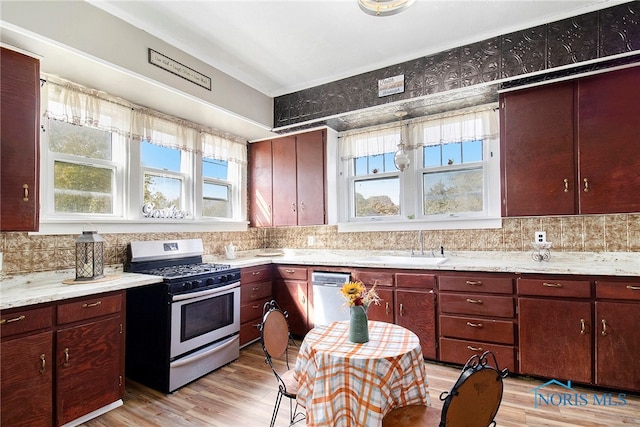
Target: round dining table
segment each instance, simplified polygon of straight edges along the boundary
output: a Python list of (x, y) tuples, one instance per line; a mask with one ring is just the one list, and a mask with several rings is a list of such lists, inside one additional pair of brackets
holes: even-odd
[(319, 427), (380, 427), (385, 414), (397, 407), (413, 404), (431, 405), (424, 361), (418, 337), (412, 332), (400, 326), (384, 322), (368, 321), (369, 341), (365, 343), (353, 343), (349, 341), (349, 321), (341, 321), (313, 328), (305, 337), (300, 347), (295, 366), (295, 374), (299, 384), (297, 402), (307, 409), (307, 425)]

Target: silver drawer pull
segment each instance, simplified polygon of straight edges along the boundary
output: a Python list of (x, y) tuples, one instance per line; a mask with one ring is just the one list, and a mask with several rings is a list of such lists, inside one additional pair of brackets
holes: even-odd
[(483, 328), (483, 324), (481, 323), (477, 323), (467, 322), (467, 325), (471, 327), (478, 328)]
[(483, 301), (480, 299), (472, 299), (468, 298), (465, 300), (469, 303), (476, 304), (483, 304)]
[(82, 304), (82, 308), (90, 308), (95, 307), (101, 305), (101, 301), (98, 301), (94, 303), (86, 303)]
[(20, 316), (10, 319), (4, 319), (0, 320), (0, 324), (6, 324), (15, 322), (20, 321), (25, 319), (27, 317), (24, 315), (20, 315)]
[(468, 281), (470, 280), (466, 281), (466, 284), (472, 286), (480, 286), (482, 285), (482, 281)]
[(472, 351), (480, 352), (484, 350), (483, 349), (482, 347), (475, 347), (468, 345), (470, 346), (467, 346), (468, 349)]
[(558, 288), (562, 288), (564, 286), (560, 283), (553, 283), (543, 282), (542, 285), (546, 287)]
[(256, 276), (261, 274), (261, 271), (256, 271), (252, 272), (252, 275)]
[(626, 288), (633, 291), (637, 291), (640, 290), (640, 286), (627, 285)]

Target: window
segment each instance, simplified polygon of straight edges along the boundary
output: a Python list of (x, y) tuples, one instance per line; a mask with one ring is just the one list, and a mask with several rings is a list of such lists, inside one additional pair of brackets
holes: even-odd
[[(497, 113), (492, 106), (482, 106), (470, 112), (461, 111), (439, 116), (414, 119), (410, 122), (366, 130), (346, 132), (339, 137), (339, 148), (342, 161), (341, 175), (347, 189), (340, 198), (340, 223), (386, 223), (398, 223), (415, 224), (414, 219), (423, 223), (437, 223), (466, 220), (499, 219), (500, 213), (499, 197), (500, 193)], [(402, 173), (394, 167), (393, 158), (402, 140), (410, 160), (409, 167)]]
[(107, 221), (160, 223), (180, 220), (182, 224), (201, 222), (236, 222), (246, 229), (246, 141), (146, 109), (136, 107), (121, 99), (55, 78), (49, 77), (42, 91), (43, 103), (46, 107), (46, 130), (42, 135), (41, 190), (46, 203), (42, 203), (41, 224), (80, 220), (93, 223)]
[(89, 127), (79, 126), (51, 119), (48, 124), (49, 143), (48, 147), (53, 166), (53, 212), (61, 213), (114, 214), (117, 208), (116, 197), (116, 175), (121, 165), (114, 153), (114, 146), (113, 135), (109, 132)]
[(229, 167), (227, 161), (213, 159), (204, 157), (202, 161), (203, 179), (203, 184), (202, 215), (205, 217), (223, 217), (227, 218), (232, 217), (232, 207), (230, 202), (231, 194), (231, 184), (228, 180), (228, 171)]

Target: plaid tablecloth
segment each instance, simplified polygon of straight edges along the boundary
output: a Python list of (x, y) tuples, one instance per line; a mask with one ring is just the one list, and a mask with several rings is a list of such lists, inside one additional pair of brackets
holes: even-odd
[(298, 403), (305, 407), (307, 412), (307, 425), (319, 427), (381, 427), (383, 416), (396, 407), (412, 404), (430, 404), (429, 393), (422, 352), (417, 336), (405, 328), (385, 322), (369, 321), (369, 342), (362, 344), (351, 343), (348, 339), (349, 322), (335, 322), (327, 326), (316, 327), (307, 334), (301, 345), (296, 362), (295, 371), (299, 382)]

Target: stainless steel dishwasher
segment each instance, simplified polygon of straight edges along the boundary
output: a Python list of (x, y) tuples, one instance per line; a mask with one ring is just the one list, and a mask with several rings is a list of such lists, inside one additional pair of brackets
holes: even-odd
[(349, 311), (345, 304), (345, 300), (340, 294), (340, 289), (342, 285), (350, 280), (350, 274), (346, 273), (324, 272), (312, 272), (312, 278), (314, 313), (314, 322), (315, 326), (326, 325), (334, 321), (345, 320), (349, 320)]

